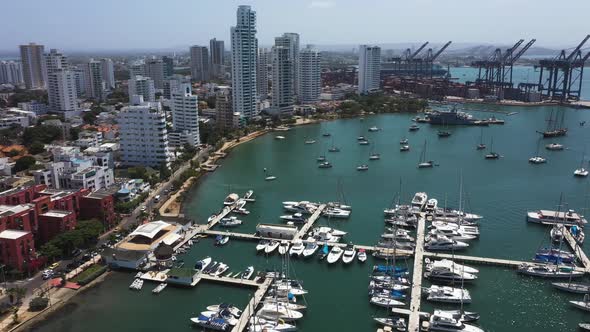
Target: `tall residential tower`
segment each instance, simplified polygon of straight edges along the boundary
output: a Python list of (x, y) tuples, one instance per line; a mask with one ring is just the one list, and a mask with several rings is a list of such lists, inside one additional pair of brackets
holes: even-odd
[(23, 76), (26, 88), (31, 89), (45, 88), (46, 83), (45, 80), (43, 65), (44, 59), (44, 46), (33, 43), (26, 45), (20, 45), (20, 52), (23, 71)]
[(309, 45), (299, 53), (299, 71), (298, 75), (299, 93), (298, 98), (302, 104), (310, 104), (318, 102), (321, 92), (321, 53), (310, 45)]
[(249, 119), (256, 115), (257, 85), (256, 87), (257, 57), (258, 42), (256, 36), (256, 12), (252, 10), (250, 6), (243, 5), (238, 7), (237, 14), (237, 25), (231, 28), (232, 73), (232, 78), (233, 108), (234, 112), (240, 112), (245, 118)]
[(359, 52), (359, 61), (358, 84), (358, 94), (365, 94), (372, 91), (378, 90), (380, 86), (380, 77), (381, 55), (381, 48), (377, 46), (360, 45)]

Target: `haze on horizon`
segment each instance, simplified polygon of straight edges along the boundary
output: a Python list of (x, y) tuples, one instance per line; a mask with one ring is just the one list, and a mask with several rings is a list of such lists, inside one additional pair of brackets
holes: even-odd
[(68, 51), (155, 49), (180, 49), (189, 45), (207, 45), (210, 38), (225, 40), (228, 49), (230, 26), (235, 25), (235, 13), (238, 5), (251, 5), (256, 12), (259, 45), (271, 45), (274, 37), (286, 32), (298, 32), (301, 36), (302, 44), (333, 45), (355, 45), (363, 43), (399, 43), (428, 41), (435, 43), (451, 40), (455, 43), (510, 44), (521, 38), (537, 38), (537, 46), (554, 47), (574, 47), (590, 30), (587, 19), (590, 8), (590, 0), (564, 0), (560, 10), (554, 0), (499, 0), (489, 1), (467, 0), (420, 0), (406, 1), (384, 0), (303, 0), (287, 1), (265, 0), (228, 0), (214, 1), (192, 0), (145, 1), (129, 0), (102, 0), (91, 5), (86, 1), (74, 0), (30, 0), (5, 2), (2, 7), (4, 12), (0, 34), (0, 52), (17, 52), (18, 45), (33, 42)]

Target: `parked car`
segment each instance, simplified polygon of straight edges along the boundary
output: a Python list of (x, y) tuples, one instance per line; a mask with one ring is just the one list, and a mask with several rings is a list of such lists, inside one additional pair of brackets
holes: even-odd
[(75, 249), (71, 252), (71, 256), (74, 257), (76, 257), (80, 255), (83, 252), (79, 249)]
[(56, 263), (51, 264), (49, 267), (50, 270), (53, 270), (57, 268), (58, 266), (59, 268), (59, 263), (56, 262)]
[(49, 269), (48, 270), (44, 270), (42, 273), (42, 277), (44, 281), (45, 280), (52, 278), (54, 274), (53, 270)]

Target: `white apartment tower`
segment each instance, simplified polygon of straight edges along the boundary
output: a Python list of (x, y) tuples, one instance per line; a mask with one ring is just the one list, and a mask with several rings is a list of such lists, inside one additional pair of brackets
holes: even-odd
[(43, 69), (44, 63), (44, 46), (33, 43), (26, 45), (20, 45), (20, 53), (23, 70), (23, 78), (27, 89), (34, 89), (45, 88), (46, 83)]
[(296, 97), (299, 93), (299, 86), (298, 79), (299, 65), (298, 61), (299, 57), (300, 47), (299, 34), (295, 33), (285, 33), (280, 37), (275, 38), (275, 45), (288, 47), (290, 50), (290, 56), (293, 60), (292, 61), (292, 66), (293, 88), (293, 93)]
[(234, 112), (240, 112), (247, 119), (251, 118), (256, 115), (257, 84), (256, 83), (258, 41), (256, 37), (256, 12), (252, 10), (250, 6), (243, 5), (238, 7), (237, 12), (237, 25), (231, 28), (232, 73), (232, 78), (233, 108)]
[(107, 90), (111, 90), (115, 88), (114, 66), (113, 62), (111, 59), (107, 58), (103, 58), (102, 60), (101, 58), (102, 74), (103, 80), (105, 83), (105, 87)]
[(102, 101), (105, 96), (105, 83), (103, 77), (103, 70), (102, 63), (103, 62), (91, 59), (88, 63), (86, 69), (86, 93), (87, 97), (91, 97), (98, 101)]
[(210, 76), (218, 78), (222, 78), (224, 74), (224, 52), (225, 54), (224, 41), (222, 40), (218, 40), (215, 38), (210, 40), (210, 66), (209, 68), (210, 72)]
[(292, 115), (294, 102), (293, 75), (292, 67), (294, 62), (291, 56), (291, 49), (286, 46), (279, 46), (275, 45), (272, 50), (272, 101), (271, 105), (274, 111), (280, 112), (281, 115)]
[(270, 75), (271, 70), (269, 70), (272, 60), (271, 52), (270, 52), (265, 48), (259, 48), (258, 51), (257, 74), (257, 91), (259, 100), (264, 100), (268, 98), (269, 88), (269, 83)]
[(130, 80), (128, 80), (128, 94), (131, 102), (134, 95), (138, 95), (142, 96), (144, 101), (151, 102), (155, 102), (155, 92), (154, 81), (148, 77), (138, 76), (132, 76)]
[(377, 46), (360, 45), (359, 50), (358, 88), (358, 94), (365, 94), (372, 91), (378, 90), (380, 87), (380, 78), (381, 56), (381, 48)]
[(0, 84), (6, 83), (11, 84), (18, 85), (23, 83), (22, 65), (18, 62), (10, 61), (0, 61)]
[(321, 92), (321, 52), (309, 45), (299, 53), (299, 71), (298, 75), (299, 93), (298, 98), (302, 104), (310, 104), (318, 102)]
[(157, 168), (164, 163), (169, 167), (170, 161), (170, 154), (168, 144), (168, 137), (166, 127), (166, 118), (165, 113), (158, 102), (144, 102), (142, 97), (137, 95), (132, 97), (131, 106), (123, 107), (119, 113), (117, 122), (120, 127), (120, 142), (121, 160), (124, 165), (129, 166), (145, 166)]
[(194, 81), (206, 81), (210, 79), (209, 75), (210, 71), (209, 64), (209, 52), (206, 46), (195, 46), (190, 47), (190, 58), (191, 76)]
[(172, 93), (171, 108), (173, 124), (173, 132), (169, 133), (170, 145), (177, 147), (181, 147), (187, 144), (194, 146), (200, 145), (199, 130), (198, 99), (197, 95), (192, 95), (191, 85), (186, 83), (181, 85), (177, 92)]
[(74, 111), (78, 109), (77, 98), (76, 79), (74, 71), (70, 69), (66, 56), (52, 48), (49, 53), (44, 56), (44, 76), (46, 80), (47, 90), (48, 94), (49, 110), (56, 112), (61, 112)]

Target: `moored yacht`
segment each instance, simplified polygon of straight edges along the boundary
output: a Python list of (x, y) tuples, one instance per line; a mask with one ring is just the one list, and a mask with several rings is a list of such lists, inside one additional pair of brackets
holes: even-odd
[(401, 152), (405, 152), (410, 150), (410, 146), (408, 145), (402, 145), (401, 147), (400, 145), (400, 150)]
[(470, 245), (466, 243), (450, 239), (446, 236), (437, 234), (436, 236), (432, 236), (428, 235), (426, 237), (425, 248), (432, 250), (463, 250)]
[(483, 330), (473, 325), (465, 324), (458, 320), (452, 317), (452, 315), (439, 312), (439, 315), (431, 315), (429, 322), (429, 331), (448, 331), (452, 332), (456, 331), (465, 332), (483, 332)]
[(430, 198), (427, 202), (425, 207), (425, 211), (428, 212), (434, 212), (436, 209), (438, 205), (438, 200), (434, 198)]
[(327, 257), (327, 260), (329, 264), (332, 264), (338, 261), (343, 254), (343, 251), (341, 247), (339, 246), (333, 246), (329, 253)]
[(272, 253), (275, 249), (277, 249), (280, 244), (280, 242), (274, 240), (270, 242), (269, 242), (267, 246), (265, 247), (264, 252), (268, 254)]
[(284, 255), (288, 252), (289, 248), (289, 242), (287, 241), (281, 241), (278, 248), (278, 251), (280, 255)]
[(424, 192), (417, 192), (414, 196), (411, 202), (411, 206), (417, 208), (420, 212), (424, 208), (427, 202), (427, 198), (428, 198), (427, 194)]
[(293, 256), (299, 256), (304, 252), (305, 246), (301, 240), (302, 239), (296, 239), (298, 240), (294, 240), (291, 248), (289, 252), (290, 255)]
[(571, 267), (560, 266), (541, 264), (536, 264), (522, 263), (518, 268), (518, 272), (522, 274), (540, 277), (551, 278), (574, 278), (583, 276), (583, 272), (575, 270)]
[(297, 223), (304, 223), (308, 220), (300, 213), (296, 213), (292, 215), (286, 215), (280, 216), (280, 219), (290, 222)]
[(356, 251), (353, 245), (348, 245), (345, 249), (343, 255), (342, 254), (342, 259), (345, 264), (348, 264), (352, 262), (356, 256)]
[(389, 326), (397, 330), (398, 331), (406, 331), (407, 328), (406, 323), (404, 318), (374, 318), (375, 321), (382, 325)]
[(471, 303), (471, 297), (468, 290), (463, 289), (444, 286), (433, 285), (429, 288), (424, 289), (425, 293), (427, 297), (427, 300), (435, 302), (452, 303)]
[(308, 257), (312, 255), (316, 252), (319, 247), (314, 238), (308, 238), (304, 248), (302, 252), (303, 257)]
[(328, 208), (322, 212), (322, 215), (326, 217), (333, 218), (347, 218), (351, 215), (351, 211), (337, 208)]
[(357, 171), (365, 171), (369, 169), (369, 166), (365, 164), (357, 166)]
[(555, 143), (551, 143), (547, 145), (544, 147), (548, 150), (557, 151), (565, 149), (563, 148), (565, 147), (561, 144)]
[(549, 224), (554, 224), (575, 225), (582, 226), (587, 223), (587, 220), (581, 215), (570, 209), (566, 212), (558, 211), (544, 210), (540, 210), (532, 212), (527, 212), (527, 221), (536, 223)]
[(428, 271), (435, 269), (447, 269), (451, 271), (463, 272), (466, 273), (475, 274), (479, 273), (479, 270), (469, 266), (459, 264), (451, 260), (445, 259), (432, 261), (428, 258), (426, 258), (425, 261), (426, 264), (425, 269)]
[(423, 277), (434, 280), (455, 281), (463, 281), (468, 282), (473, 281), (477, 279), (477, 275), (448, 267), (432, 267), (428, 268), (428, 265)]

